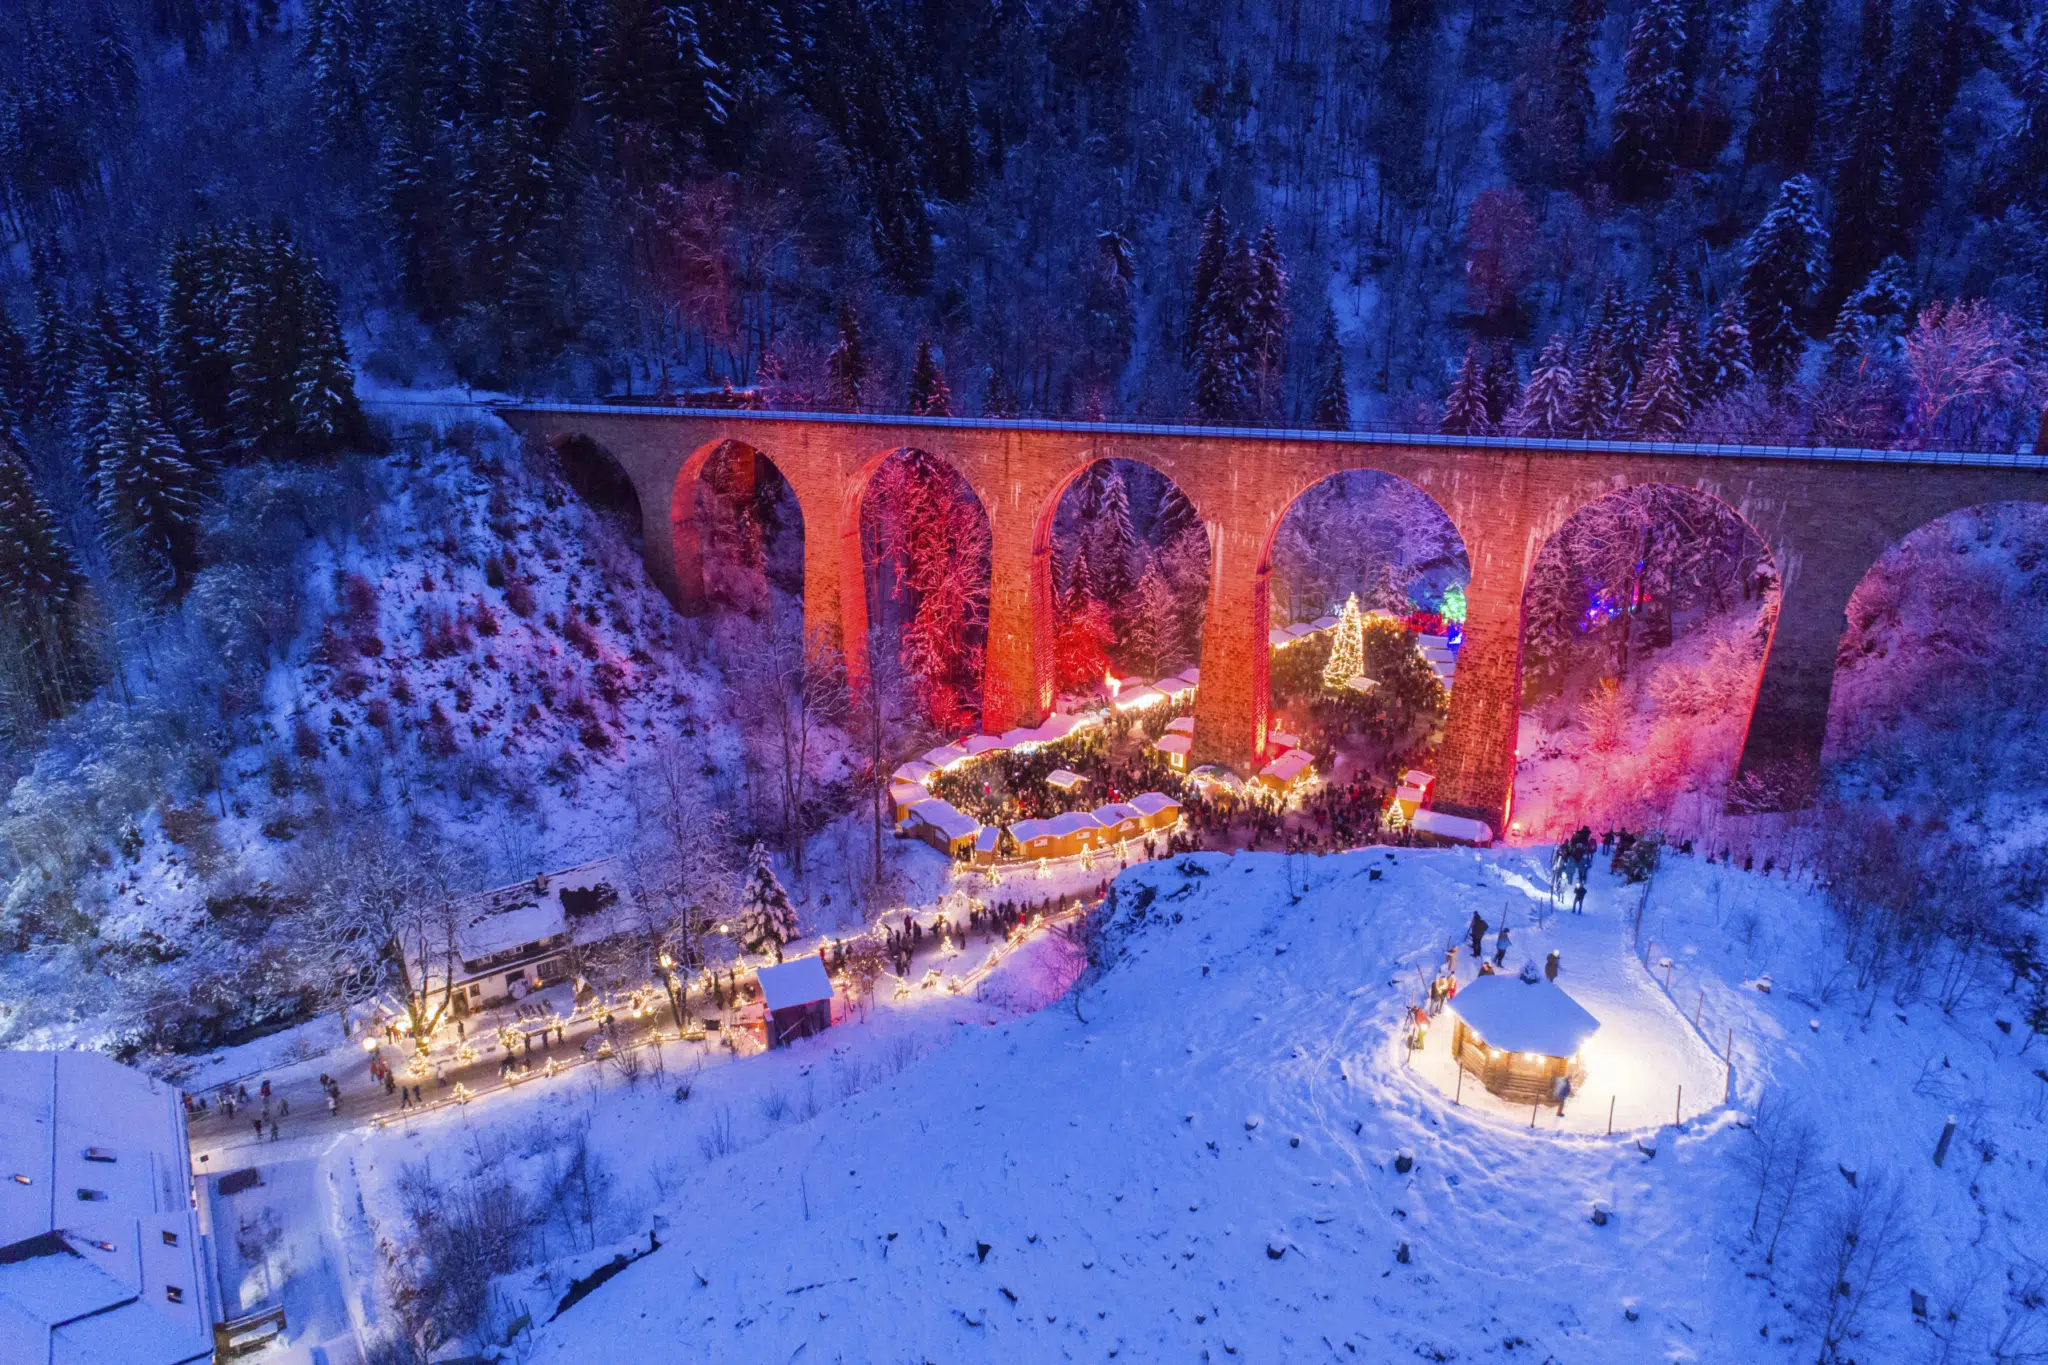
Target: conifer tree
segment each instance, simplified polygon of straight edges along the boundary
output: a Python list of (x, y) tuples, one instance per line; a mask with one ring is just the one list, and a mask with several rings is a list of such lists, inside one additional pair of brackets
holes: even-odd
[(1829, 336), (1829, 366), (1838, 374), (1858, 365), (1865, 357), (1888, 357), (1897, 349), (1913, 307), (1910, 269), (1903, 259), (1895, 255), (1880, 263), (1844, 305)]
[(1559, 35), (1518, 78), (1509, 97), (1503, 154), (1522, 182), (1562, 187), (1577, 181), (1584, 170), (1584, 145), (1594, 112), (1594, 99), (1590, 78), (1594, 44), (1604, 12), (1604, 0), (1573, 0), (1570, 14)]
[(1539, 437), (1563, 437), (1573, 433), (1572, 421), (1576, 403), (1576, 381), (1571, 362), (1569, 340), (1561, 333), (1553, 336), (1540, 354), (1515, 409), (1509, 418), (1508, 429), (1515, 434)]
[(1228, 218), (1219, 202), (1213, 205), (1204, 219), (1201, 239), (1190, 280), (1187, 317), (1183, 335), (1183, 359), (1190, 369), (1199, 369), (1209, 329), (1210, 316), (1216, 305), (1217, 294), (1232, 255)]
[(1717, 312), (1703, 348), (1699, 368), (1700, 390), (1703, 397), (1718, 397), (1751, 382), (1754, 375), (1744, 301), (1738, 293), (1732, 293), (1725, 298)]
[(1520, 399), (1521, 379), (1511, 345), (1506, 338), (1496, 338), (1489, 349), (1484, 366), (1486, 412), (1491, 431), (1501, 431)]
[(1902, 197), (1895, 142), (1897, 132), (1889, 79), (1893, 27), (1890, 0), (1863, 0), (1862, 59), (1852, 84), (1850, 102), (1843, 121), (1848, 135), (1835, 158), (1830, 188), (1834, 214), (1830, 240), (1829, 280), (1835, 300), (1865, 277), (1879, 261), (1903, 248)]
[(2014, 91), (2019, 111), (1998, 143), (1996, 180), (1999, 197), (2007, 203), (2018, 203), (2039, 211), (2048, 210), (2048, 17), (2038, 17), (2025, 50), (2018, 58)]
[(797, 911), (775, 873), (763, 845), (757, 841), (751, 848), (737, 897), (740, 942), (747, 952), (762, 953), (772, 950), (778, 962), (782, 960), (782, 949), (798, 935)]
[(171, 432), (158, 420), (140, 387), (125, 383), (109, 391), (94, 444), (87, 452), (100, 517), (110, 553), (156, 596), (165, 600), (179, 595), (197, 565), (200, 481)]
[(196, 238), (178, 240), (166, 254), (159, 324), (163, 360), (179, 386), (206, 454), (219, 454), (233, 438), (233, 398), (236, 382), (232, 337), (244, 246), (233, 234), (209, 230)]
[(1619, 426), (1626, 435), (1647, 439), (1664, 439), (1682, 434), (1690, 420), (1693, 404), (1683, 358), (1683, 333), (1680, 323), (1675, 319), (1663, 329), (1622, 412)]
[(1326, 688), (1339, 691), (1349, 689), (1352, 680), (1362, 675), (1364, 667), (1363, 640), (1363, 621), (1356, 593), (1351, 593), (1340, 611), (1333, 633), (1330, 653), (1323, 672), (1323, 681)]
[(1155, 563), (1148, 563), (1136, 582), (1123, 640), (1127, 659), (1140, 673), (1153, 678), (1164, 676), (1176, 666), (1179, 637), (1177, 604), (1174, 595)]
[(1651, 197), (1663, 194), (1677, 158), (1681, 123), (1689, 95), (1682, 60), (1686, 40), (1685, 16), (1679, 0), (1648, 0), (1638, 12), (1625, 52), (1622, 82), (1614, 108), (1613, 152), (1618, 182), (1626, 193), (1636, 197)]
[(1803, 170), (1808, 163), (1821, 97), (1822, 46), (1827, 0), (1774, 0), (1755, 82), (1745, 152), (1749, 165), (1764, 164), (1792, 171)]
[(839, 306), (837, 320), (837, 341), (827, 360), (829, 401), (836, 410), (847, 412), (862, 411), (868, 364), (865, 340), (859, 316), (850, 301), (842, 300)]
[(1313, 420), (1317, 427), (1341, 429), (1349, 427), (1351, 419), (1347, 377), (1334, 309), (1326, 300), (1317, 343), (1317, 381), (1315, 389)]
[(1912, 0), (1898, 68), (1898, 86), (1893, 99), (1898, 131), (1896, 157), (1899, 177), (1901, 222), (1908, 230), (1922, 218), (1932, 201), (1942, 159), (1942, 133), (1975, 56), (1969, 4), (1962, 0)]
[(1245, 272), (1246, 293), (1242, 333), (1247, 354), (1245, 362), (1253, 417), (1268, 421), (1278, 416), (1281, 396), (1280, 387), (1286, 364), (1287, 331), (1289, 316), (1286, 298), (1288, 277), (1274, 228), (1269, 224), (1263, 226), (1253, 245)]
[(84, 583), (69, 549), (60, 538), (54, 516), (36, 492), (29, 470), (5, 432), (0, 430), (0, 640), (12, 644), (12, 659), (0, 660), (0, 679), (13, 670), (18, 688), (32, 693), (36, 712), (45, 719), (60, 716), (78, 697), (77, 679), (80, 673), (77, 605)]
[(910, 415), (940, 417), (950, 415), (950, 395), (943, 372), (933, 357), (929, 339), (920, 337), (909, 381), (906, 409)]
[(1828, 235), (1819, 218), (1816, 187), (1808, 177), (1801, 175), (1785, 181), (1771, 207), (1744, 245), (1742, 293), (1747, 310), (1746, 323), (1756, 373), (1764, 381), (1780, 388), (1795, 376), (1804, 348), (1802, 320), (1807, 304), (1824, 280)]
[(1083, 502), (1085, 525), (1084, 542), (1095, 591), (1108, 606), (1114, 619), (1122, 620), (1125, 602), (1135, 583), (1139, 543), (1133, 525), (1128, 487), (1115, 463), (1105, 460), (1094, 463), (1088, 473), (1089, 485)]
[(0, 440), (10, 426), (25, 426), (32, 420), (37, 404), (37, 387), (34, 358), (26, 338), (15, 325), (4, 306), (0, 304)]
[(1487, 409), (1487, 396), (1483, 365), (1480, 359), (1478, 342), (1469, 343), (1462, 365), (1444, 402), (1439, 427), (1442, 433), (1456, 435), (1485, 435), (1493, 430)]
[(75, 330), (54, 289), (47, 283), (42, 283), (35, 290), (35, 328), (32, 346), (34, 369), (34, 390), (32, 410), (28, 415), (32, 422), (53, 423), (62, 420), (67, 411), (71, 389), (75, 381), (78, 356)]
[(309, 256), (280, 227), (260, 236), (246, 236), (239, 245), (226, 342), (233, 379), (228, 405), (238, 446), (256, 456), (324, 454), (359, 436), (362, 423), (333, 292)]
[(994, 365), (985, 366), (982, 406), (982, 414), (989, 417), (1004, 418), (1017, 416), (1018, 403), (1014, 392)]
[(370, 100), (372, 88), (374, 36), (370, 25), (365, 23), (356, 0), (309, 0), (300, 37), (300, 56), (310, 75), (323, 145), (336, 150), (354, 147), (373, 135)]
[(1569, 410), (1568, 427), (1570, 434), (1592, 438), (1608, 436), (1613, 423), (1619, 394), (1614, 378), (1614, 362), (1606, 340), (1597, 337), (1579, 359), (1575, 370), (1572, 400)]

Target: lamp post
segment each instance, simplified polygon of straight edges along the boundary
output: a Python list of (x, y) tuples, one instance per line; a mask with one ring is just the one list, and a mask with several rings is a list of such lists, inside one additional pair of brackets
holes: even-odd
[(671, 1005), (672, 1016), (680, 1038), (684, 1028), (677, 988), (677, 980), (674, 970), (674, 959), (670, 953), (664, 951), (659, 955), (658, 962)]

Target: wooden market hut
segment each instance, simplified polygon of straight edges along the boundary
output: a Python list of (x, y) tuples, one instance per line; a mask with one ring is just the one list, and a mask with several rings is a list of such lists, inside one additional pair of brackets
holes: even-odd
[(1147, 833), (1172, 827), (1181, 817), (1181, 804), (1169, 796), (1155, 791), (1133, 796), (1129, 804), (1143, 815), (1143, 828)]
[(934, 798), (918, 802), (908, 809), (901, 824), (904, 833), (923, 840), (950, 857), (965, 858), (970, 854), (981, 828), (978, 821), (941, 799)]
[(1484, 975), (1459, 990), (1446, 1006), (1456, 1021), (1451, 1050), (1458, 1064), (1492, 1093), (1517, 1104), (1552, 1103), (1556, 1078), (1566, 1076), (1576, 1091), (1585, 1077), (1580, 1055), (1583, 1044), (1599, 1029), (1599, 1021), (1554, 983), (1532, 973), (1524, 976)]
[(771, 1048), (782, 1047), (795, 1040), (822, 1032), (832, 1025), (833, 987), (820, 957), (813, 955), (756, 970), (765, 1011), (766, 1044)]
[(1033, 859), (1049, 859), (1078, 855), (1097, 847), (1101, 839), (1102, 827), (1090, 814), (1071, 812), (1044, 819), (1030, 819), (1018, 822), (1010, 827), (1010, 834), (1018, 845), (1021, 856)]
[(1065, 793), (1071, 793), (1086, 783), (1086, 778), (1079, 774), (1064, 768), (1057, 768), (1047, 775), (1046, 782), (1048, 786)]
[(1092, 814), (1103, 831), (1103, 843), (1113, 843), (1139, 837), (1144, 831), (1144, 813), (1127, 802), (1111, 802), (1098, 807)]
[(1186, 771), (1193, 744), (1192, 734), (1175, 732), (1163, 735), (1153, 746), (1155, 750), (1165, 756), (1170, 767), (1177, 771)]
[(1258, 775), (1259, 781), (1270, 788), (1283, 792), (1291, 789), (1312, 775), (1313, 755), (1305, 749), (1291, 748), (1263, 768)]

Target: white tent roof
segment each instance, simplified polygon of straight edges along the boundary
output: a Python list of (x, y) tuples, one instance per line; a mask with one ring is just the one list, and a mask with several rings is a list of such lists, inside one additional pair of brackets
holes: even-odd
[(929, 751), (922, 756), (923, 760), (937, 769), (944, 769), (966, 757), (968, 752), (958, 745), (950, 744)]
[(1295, 637), (1291, 636), (1285, 628), (1277, 627), (1269, 630), (1268, 635), (1269, 646), (1276, 648), (1285, 646), (1292, 643)]
[(1036, 737), (1041, 742), (1052, 742), (1066, 738), (1077, 731), (1099, 723), (1099, 718), (1093, 715), (1080, 716), (1056, 712), (1036, 728)]
[(895, 780), (900, 781), (921, 783), (936, 770), (933, 765), (922, 760), (914, 760), (897, 767), (892, 775)]
[(1114, 703), (1117, 710), (1143, 709), (1163, 702), (1168, 699), (1166, 694), (1151, 686), (1147, 685), (1133, 689), (1127, 688), (1121, 692)]
[(830, 999), (833, 994), (831, 982), (821, 959), (814, 955), (759, 969), (757, 975), (766, 1007), (771, 1011)]
[(1086, 783), (1087, 779), (1079, 774), (1060, 767), (1048, 774), (1046, 780), (1048, 785), (1063, 791), (1070, 791)]
[(1005, 748), (1013, 748), (1038, 743), (1042, 738), (1036, 727), (1015, 727), (1003, 733), (1000, 738)]
[(1006, 750), (1013, 746), (1003, 738), (984, 734), (977, 734), (966, 739), (960, 746), (969, 756), (977, 756), (987, 753)]
[(1600, 1026), (1599, 1021), (1550, 980), (1524, 981), (1518, 976), (1500, 974), (1481, 977), (1458, 990), (1448, 1007), (1492, 1047), (1558, 1057), (1573, 1057)]
[(1244, 785), (1241, 779), (1228, 769), (1209, 764), (1198, 766), (1189, 776), (1189, 780), (1198, 784), (1217, 787), (1232, 792), (1242, 792)]
[(1320, 631), (1336, 627), (1339, 618), (1333, 615), (1326, 615), (1316, 619), (1308, 625), (1312, 631)]
[(1153, 744), (1156, 751), (1171, 754), (1188, 755), (1192, 746), (1192, 736), (1185, 733), (1168, 733)]
[[(1420, 810), (1411, 818), (1411, 825), (1417, 831), (1470, 844), (1483, 846), (1492, 843), (1493, 832), (1490, 826), (1481, 821), (1430, 810)], [(1402, 788), (1404, 792), (1412, 789)]]

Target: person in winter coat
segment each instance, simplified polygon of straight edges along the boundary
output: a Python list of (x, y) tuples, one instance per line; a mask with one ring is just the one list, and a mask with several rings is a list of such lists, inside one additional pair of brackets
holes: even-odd
[(1581, 914), (1587, 891), (1587, 884), (1582, 880), (1576, 884), (1573, 895), (1572, 908), (1574, 914)]
[(1510, 944), (1510, 934), (1509, 927), (1503, 923), (1497, 934), (1494, 961), (1496, 967), (1502, 966)]
[(1484, 937), (1490, 926), (1475, 909), (1468, 926), (1468, 932), (1471, 940), (1473, 957), (1478, 960), (1483, 954), (1483, 943)]
[(1565, 1104), (1571, 1093), (1571, 1084), (1568, 1076), (1560, 1075), (1553, 1080), (1551, 1092), (1559, 1117), (1563, 1117), (1565, 1110)]
[(1544, 973), (1547, 980), (1554, 983), (1560, 970), (1560, 950), (1553, 949), (1547, 955), (1544, 968)]

